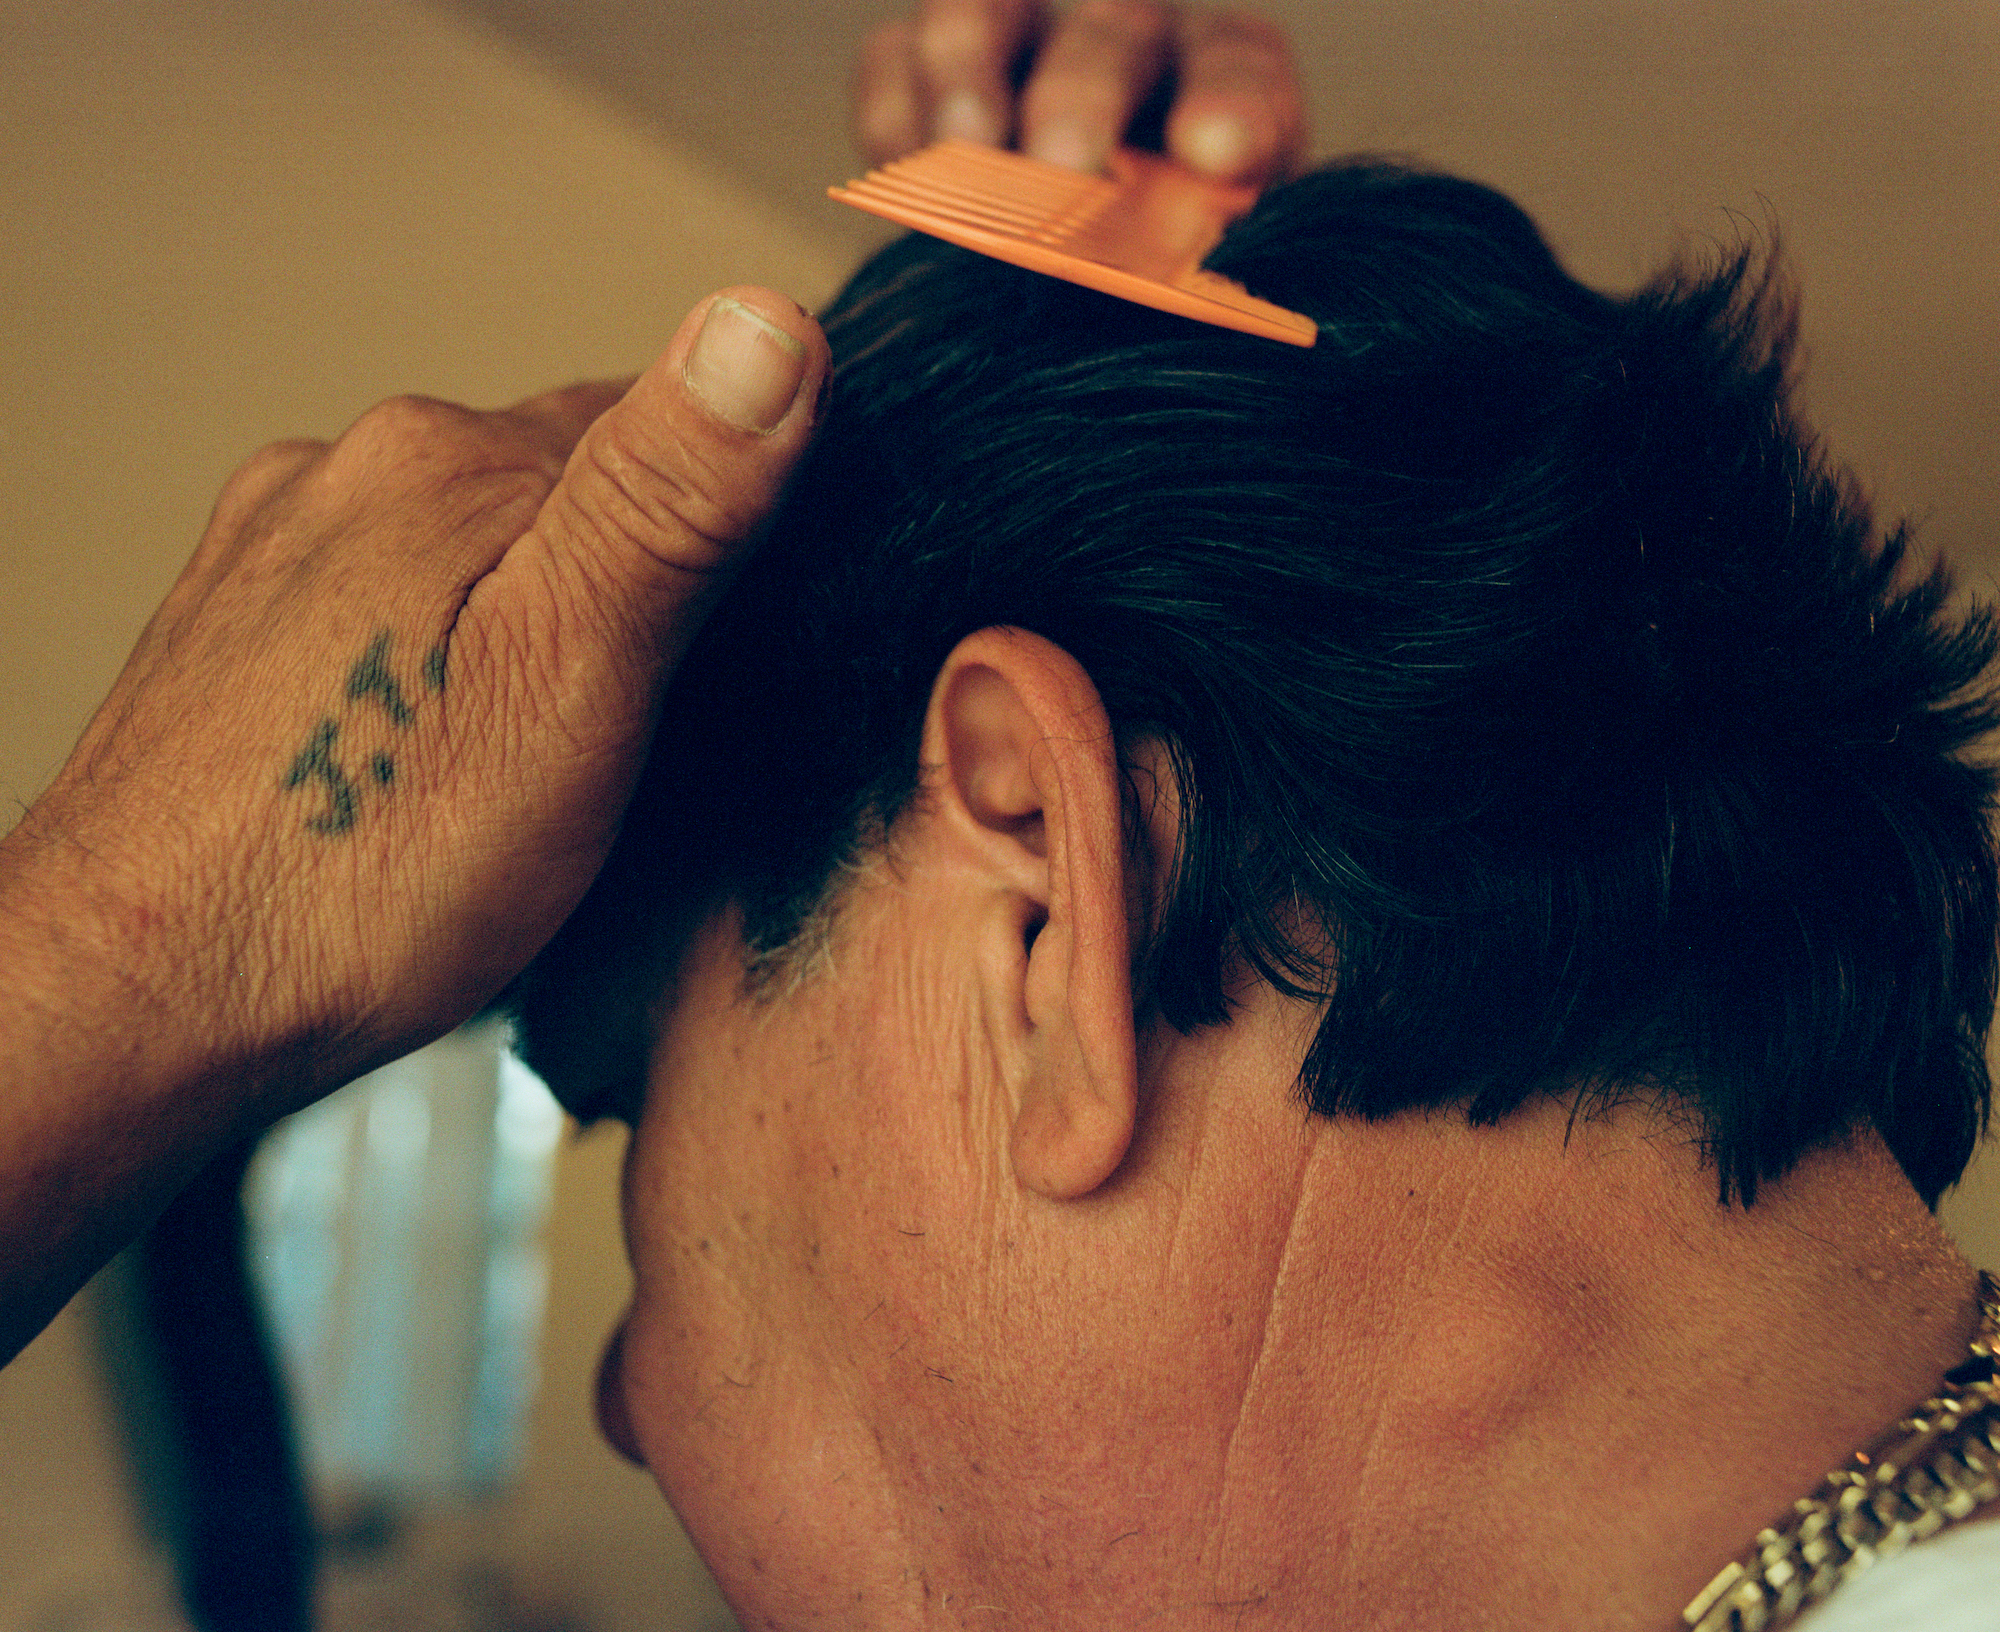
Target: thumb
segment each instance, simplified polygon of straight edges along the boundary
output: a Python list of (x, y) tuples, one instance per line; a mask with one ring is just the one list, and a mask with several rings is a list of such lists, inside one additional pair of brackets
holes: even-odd
[(664, 352), (620, 400), (585, 429), (529, 533), (509, 556), (528, 552), (572, 611), (606, 635), (622, 621), (629, 657), (675, 660), (753, 534), (772, 510), (796, 461), (809, 442), (830, 368), (828, 345), (817, 323), (787, 297), (755, 287), (737, 287), (712, 295), (693, 310)]

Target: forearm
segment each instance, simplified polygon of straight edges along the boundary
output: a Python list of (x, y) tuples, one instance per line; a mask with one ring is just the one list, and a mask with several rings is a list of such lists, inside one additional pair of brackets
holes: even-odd
[(0, 1364), (24, 1346), (98, 1267), (151, 1218), (245, 1118), (244, 1087), (220, 1057), (205, 1058), (140, 965), (146, 925), (91, 881), (88, 854), (24, 825), (0, 845), (0, 1091)]
[(218, 1150), (355, 1075), (441, 1035), (493, 997), (564, 920), (601, 864), (646, 751), (666, 674), (777, 497), (810, 436), (829, 361), (824, 337), (800, 307), (768, 291), (738, 288), (704, 302), (637, 383), (573, 386), (488, 414), (410, 398), (380, 405), (333, 444), (278, 443), (251, 460), (226, 487), (203, 540), (56, 782), (0, 847), (0, 1361), (17, 1349)]

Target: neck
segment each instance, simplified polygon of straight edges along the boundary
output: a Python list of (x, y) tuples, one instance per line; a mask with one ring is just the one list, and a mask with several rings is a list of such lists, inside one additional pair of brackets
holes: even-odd
[(1252, 1388), (1234, 1444), (1235, 1528), (1265, 1558), (1295, 1537), (1286, 1574), (1301, 1624), (1415, 1629), (1565, 1625), (1663, 1630), (1723, 1562), (1962, 1360), (1972, 1326), (1974, 1276), (1872, 1135), (1809, 1157), (1747, 1209), (1717, 1205), (1714, 1180), (1683, 1128), (1626, 1114), (1565, 1130), (1567, 1112), (1552, 1105), (1485, 1130), (1448, 1116), (1318, 1131), (1288, 1256), (1336, 1266), (1346, 1297), (1274, 1304), (1258, 1374), (1310, 1358), (1333, 1385), (1311, 1430)]
[[(1078, 1628), (1276, 1628), (1452, 1632), (1587, 1625), (1595, 1632), (1667, 1632), (1717, 1569), (1855, 1448), (1870, 1441), (1965, 1356), (1976, 1280), (1875, 1138), (1811, 1155), (1748, 1208), (1718, 1206), (1715, 1178), (1684, 1125), (1629, 1109), (1572, 1127), (1562, 1106), (1526, 1108), (1496, 1127), (1473, 1128), (1455, 1111), (1368, 1122), (1306, 1118), (1290, 1088), (1310, 1028), (1266, 987), (1251, 988), (1228, 1026), (1148, 1040), (1139, 1141), (1110, 1183), (1081, 1202), (997, 1212), (988, 1262), (953, 1274), (952, 1286), (996, 1288), (953, 1351), (942, 1328), (877, 1338), (896, 1357), (918, 1341), (931, 1361), (878, 1380), (857, 1442), (884, 1509), (870, 1524), (872, 1599), (903, 1606), (885, 1625)], [(852, 1540), (832, 1555), (841, 1571), (858, 1568)]]

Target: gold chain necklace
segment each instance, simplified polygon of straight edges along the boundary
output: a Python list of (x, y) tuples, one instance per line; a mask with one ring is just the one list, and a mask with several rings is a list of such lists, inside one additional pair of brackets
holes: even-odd
[(1968, 1360), (1946, 1374), (1943, 1387), (1832, 1474), (1779, 1525), (1760, 1531), (1751, 1547), (1723, 1568), (1683, 1612), (1683, 1623), (1696, 1632), (1775, 1632), (1870, 1565), (1955, 1523), (2000, 1493), (2000, 1284), (1986, 1271), (1979, 1280), (1980, 1321)]

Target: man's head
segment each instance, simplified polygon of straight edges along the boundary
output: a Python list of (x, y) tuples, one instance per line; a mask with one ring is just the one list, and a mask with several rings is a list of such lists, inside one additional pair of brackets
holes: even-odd
[[(858, 1592), (873, 1609), (1033, 1565), (1081, 1617), (1200, 1579), (1254, 1596), (1307, 1526), (1267, 1507), (1288, 1463), (1375, 1478), (1375, 1443), (1474, 1451), (1481, 1412), (1447, 1334), (1414, 1347), (1392, 1298), (1458, 1242), (1511, 1311), (1510, 1389), (1595, 1321), (1620, 1223), (1523, 1156), (1574, 1139), (1600, 1176), (1655, 1157), (1591, 1143), (1593, 1113), (1635, 1099), (1681, 1129), (1665, 1155), (1744, 1201), (1850, 1129), (1875, 1129), (1927, 1203), (1959, 1172), (1983, 1114), (1994, 933), (1988, 778), (1956, 757), (1992, 714), (1976, 685), (1996, 643), (1984, 618), (1949, 620), (1940, 579), (1895, 589), (1902, 539), (1874, 540), (1861, 501), (1821, 469), (1784, 406), (1789, 317), (1747, 257), (1610, 301), (1567, 279), (1518, 210), (1475, 185), (1361, 164), (1272, 192), (1209, 263), (1322, 325), (1304, 353), (1137, 309), (916, 239), (882, 252), (826, 318), (840, 372), (827, 424), (767, 542), (688, 655), (612, 865), (522, 991), (527, 1052), (573, 1109), (634, 1122), (626, 1211), (638, 1289), (607, 1395), (737, 1601), (802, 1619)], [(1692, 1242), (1719, 1210), (1696, 1183), (1657, 1222)], [(1542, 1253), (1585, 1270), (1545, 1286)]]
[(1034, 630), (1082, 665), (1121, 745), (1153, 740), (1173, 771), (1181, 822), (1174, 868), (1134, 943), (1139, 1000), (1181, 1030), (1224, 1021), (1233, 963), (1323, 1007), (1301, 1087), (1321, 1114), (1460, 1104), (1487, 1121), (1540, 1094), (1667, 1093), (1688, 1106), (1729, 1193), (1743, 1194), (1843, 1127), (1873, 1121), (1928, 1203), (1958, 1175), (1983, 1117), (1993, 889), (1985, 775), (1955, 757), (1991, 716), (1973, 685), (1994, 642), (1985, 618), (1941, 619), (1942, 579), (1894, 593), (1904, 538), (1876, 539), (1854, 489), (1824, 468), (1786, 407), (1792, 313), (1747, 256), (1610, 301), (1570, 281), (1514, 206), (1477, 185), (1374, 164), (1320, 172), (1266, 197), (1209, 264), (1321, 320), (1319, 346), (1302, 353), (1153, 314), (913, 237), (875, 257), (826, 317), (840, 370), (831, 422), (768, 541), (686, 662), (616, 861), (528, 987), (528, 1043), (556, 1085), (587, 1113), (636, 1103), (653, 999), (689, 918), (733, 900), (765, 994), (811, 971), (854, 867), (880, 851), (923, 787), (918, 742), (933, 684), (956, 643), (986, 627)]

